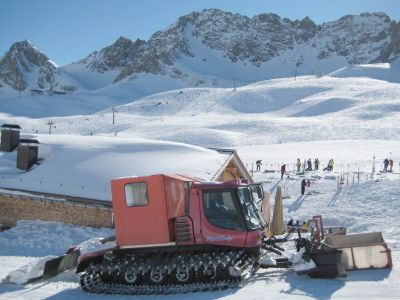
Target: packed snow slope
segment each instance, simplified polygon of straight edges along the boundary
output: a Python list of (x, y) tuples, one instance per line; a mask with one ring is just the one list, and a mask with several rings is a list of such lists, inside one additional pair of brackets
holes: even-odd
[[(285, 78), (263, 81), (235, 88), (192, 88), (175, 90), (152, 95), (115, 108), (114, 123), (112, 109), (106, 109), (94, 114), (34, 119), (0, 114), (0, 123), (15, 123), (20, 125), (24, 134), (44, 134), (49, 132), (49, 119), (54, 123), (52, 134), (101, 135), (153, 139), (187, 143), (205, 147), (235, 147), (245, 145), (257, 145), (292, 142), (347, 139), (400, 139), (400, 133), (398, 125), (400, 118), (400, 84), (363, 77), (305, 76), (294, 78)], [(28, 114), (30, 109), (20, 108)]]
[(49, 193), (111, 201), (111, 179), (130, 176), (143, 176), (164, 173), (191, 175), (206, 181), (211, 180), (225, 162), (229, 155), (195, 146), (178, 143), (124, 138), (93, 136), (89, 137), (61, 135), (36, 135), (32, 137), (40, 141), (39, 150), (39, 164), (30, 169), (29, 172), (22, 171), (16, 168), (16, 151), (9, 153), (0, 153), (0, 161), (1, 187)]
[[(361, 83), (364, 79), (384, 81), (380, 83), (376, 82), (377, 87), (387, 82), (388, 86), (399, 84), (400, 62), (398, 60), (391, 63), (360, 65), (350, 65), (344, 64), (341, 69), (331, 68), (330, 77), (320, 75), (304, 77), (310, 79), (310, 89), (306, 86), (288, 82), (284, 84), (287, 80), (278, 79), (266, 81), (252, 80), (241, 81), (233, 80), (226, 81), (227, 84), (188, 88), (193, 85), (183, 84), (165, 76), (149, 74), (141, 74), (135, 81), (129, 80), (107, 87), (96, 90), (79, 90), (71, 94), (49, 94), (45, 92), (39, 95), (34, 95), (29, 91), (24, 91), (17, 93), (6, 87), (0, 90), (0, 111), (15, 116), (23, 116), (33, 118), (64, 116), (83, 114), (91, 114), (110, 107), (141, 101), (143, 97), (165, 91), (179, 90), (200, 90), (217, 91), (222, 90), (231, 91), (236, 86), (240, 86), (239, 90), (246, 91), (251, 95), (243, 95), (251, 101), (253, 88), (255, 98), (249, 105), (249, 111), (242, 112), (254, 112), (277, 111), (285, 106), (308, 96), (319, 94), (323, 92), (317, 86), (327, 78), (335, 77), (342, 78), (360, 78)], [(345, 99), (329, 99), (328, 105), (339, 110), (357, 104)], [(260, 88), (262, 84), (270, 83), (275, 89), (273, 94), (259, 95), (268, 92), (268, 87)], [(319, 114), (320, 109), (302, 113), (302, 116)], [(199, 105), (206, 109), (208, 102), (203, 102), (201, 97), (198, 97)], [(240, 100), (241, 93), (237, 93), (236, 97), (228, 102), (234, 103)], [(316, 78), (324, 78), (320, 81), (312, 83)], [(325, 82), (324, 86), (328, 85), (327, 89), (335, 89)], [(296, 75), (288, 73), (289, 79)], [(302, 82), (301, 77), (293, 78)], [(172, 97), (167, 91), (166, 98)], [(238, 70), (238, 73), (242, 74), (245, 70)], [(265, 103), (265, 99), (275, 103)], [(261, 101), (262, 107), (256, 110)], [(277, 64), (276, 69), (280, 69), (281, 65)], [(283, 85), (280, 93), (279, 85)], [(365, 88), (366, 84), (358, 87)], [(303, 87), (307, 90), (300, 91)], [(360, 94), (360, 90), (354, 94)], [(375, 84), (372, 80), (370, 84)], [(370, 86), (368, 90), (374, 88)], [(338, 81), (339, 85), (343, 83)]]

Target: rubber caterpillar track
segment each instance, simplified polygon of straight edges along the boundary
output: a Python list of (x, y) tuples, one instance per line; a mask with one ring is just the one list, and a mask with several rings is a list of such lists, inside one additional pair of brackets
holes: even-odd
[(86, 292), (112, 294), (150, 295), (155, 294), (165, 294), (188, 293), (222, 290), (240, 287), (244, 280), (248, 279), (256, 270), (256, 257), (241, 251), (223, 251), (204, 253), (190, 253), (180, 254), (170, 253), (160, 256), (133, 255), (119, 256), (105, 256), (102, 262), (95, 264), (90, 264), (81, 276), (80, 281), (82, 287)]

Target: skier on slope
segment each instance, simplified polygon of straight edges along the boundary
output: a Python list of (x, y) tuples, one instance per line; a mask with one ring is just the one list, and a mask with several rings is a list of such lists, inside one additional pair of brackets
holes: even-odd
[(389, 159), (389, 172), (393, 172), (393, 165), (394, 163), (392, 159)]
[(307, 181), (304, 177), (301, 182), (301, 195), (304, 195), (305, 193), (305, 189), (307, 185)]
[(310, 157), (307, 161), (307, 171), (312, 171), (312, 161)]
[(262, 164), (261, 160), (257, 160), (256, 163), (256, 167), (257, 171), (260, 171), (261, 170), (261, 166)]
[(328, 165), (329, 167), (329, 171), (332, 171), (333, 170), (334, 162), (333, 158), (331, 159), (330, 160)]
[(315, 158), (314, 163), (314, 170), (317, 171), (318, 171), (319, 167), (319, 159), (317, 158)]
[(327, 166), (322, 170), (325, 171), (331, 171), (333, 168), (333, 164), (332, 160), (334, 159), (329, 159)]
[(283, 164), (281, 167), (281, 180), (282, 180), (284, 175), (286, 171), (286, 164)]
[(301, 164), (300, 158), (297, 158), (296, 164), (297, 170), (297, 172), (300, 172)]
[(386, 173), (387, 172), (388, 164), (389, 166), (389, 161), (386, 157), (384, 161), (383, 160), (384, 166), (383, 172)]

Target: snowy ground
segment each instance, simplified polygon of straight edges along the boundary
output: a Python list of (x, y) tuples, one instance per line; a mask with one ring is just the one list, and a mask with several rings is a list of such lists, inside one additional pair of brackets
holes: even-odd
[[(299, 277), (291, 271), (279, 270), (262, 270), (243, 288), (224, 291), (185, 295), (134, 297), (148, 299), (315, 299), (398, 299), (400, 294), (400, 253), (400, 236), (398, 212), (400, 207), (400, 140), (400, 84), (362, 77), (365, 72), (362, 66), (356, 69), (339, 70), (334, 76), (285, 78), (260, 82), (235, 89), (193, 88), (160, 93), (118, 107), (113, 126), (111, 109), (88, 115), (61, 117), (34, 119), (0, 113), (0, 122), (21, 124), (23, 135), (47, 134), (49, 119), (54, 122), (53, 133), (88, 136), (88, 144), (92, 135), (113, 138), (142, 138), (185, 143), (205, 147), (235, 148), (250, 171), (255, 169), (254, 162), (261, 158), (263, 162), (263, 170), (277, 170), (282, 163), (288, 164), (288, 170), (292, 171), (296, 158), (305, 159), (318, 157), (324, 166), (331, 157), (335, 159), (334, 173), (308, 173), (312, 181), (311, 196), (300, 197), (300, 177), (291, 175), (290, 179), (280, 180), (278, 173), (253, 172), (255, 180), (262, 182), (273, 200), (276, 185), (281, 185), (289, 198), (284, 200), (284, 215), (286, 220), (290, 218), (305, 220), (317, 214), (322, 214), (327, 225), (347, 226), (350, 232), (381, 231), (392, 249), (394, 266), (392, 270), (371, 270), (350, 272), (345, 279), (321, 280)], [(10, 273), (47, 255), (58, 255), (71, 245), (98, 236), (109, 236), (110, 230), (98, 230), (59, 224), (21, 223), (15, 228), (0, 233), (0, 281)], [(0, 299), (82, 299), (133, 299), (129, 296), (88, 295), (80, 289), (78, 278), (70, 271), (48, 281), (29, 285), (0, 284)], [(395, 161), (393, 174), (377, 174), (372, 178), (367, 174), (372, 172), (374, 154), (376, 170), (381, 170), (383, 158), (390, 157)], [(345, 185), (338, 189), (337, 181), (339, 176), (344, 176)], [(29, 115), (28, 109), (23, 115)]]
[[(134, 298), (153, 299), (263, 299), (268, 295), (269, 299), (395, 299), (400, 293), (398, 283), (400, 279), (400, 230), (397, 225), (398, 217), (400, 186), (400, 174), (376, 174), (373, 180), (362, 174), (353, 181), (353, 176), (338, 190), (337, 179), (341, 172), (310, 172), (307, 176), (313, 180), (309, 190), (312, 194), (302, 198), (299, 191), (301, 177), (292, 174), (281, 181), (278, 173), (265, 173), (263, 168), (262, 172), (254, 172), (255, 179), (264, 183), (265, 190), (271, 192), (272, 200), (277, 185), (282, 185), (285, 197), (289, 195), (290, 199), (284, 199), (284, 215), (287, 220), (291, 217), (301, 220), (306, 220), (316, 214), (323, 214), (326, 225), (334, 225), (347, 226), (350, 232), (382, 231), (392, 250), (394, 266), (392, 270), (369, 270), (348, 272), (348, 278), (323, 280), (297, 276), (292, 270), (260, 270), (244, 288), (198, 294), (167, 296), (143, 296)], [(7, 231), (0, 233), (0, 243), (2, 247), (0, 251), (0, 280), (20, 267), (35, 263), (40, 257), (51, 255), (60, 255), (69, 245), (76, 244), (93, 237), (112, 235), (112, 230), (106, 229), (100, 230), (56, 223), (26, 221)], [(78, 277), (72, 272), (66, 272), (48, 281), (25, 285), (0, 283), (0, 299), (48, 299), (65, 299), (73, 297), (88, 299), (127, 299), (133, 297), (127, 296), (93, 295), (83, 292), (79, 285)]]

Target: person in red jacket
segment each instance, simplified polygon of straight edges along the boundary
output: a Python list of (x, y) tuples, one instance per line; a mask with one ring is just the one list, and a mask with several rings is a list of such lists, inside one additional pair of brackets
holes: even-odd
[(286, 166), (284, 163), (281, 167), (281, 180), (282, 180), (286, 170)]

